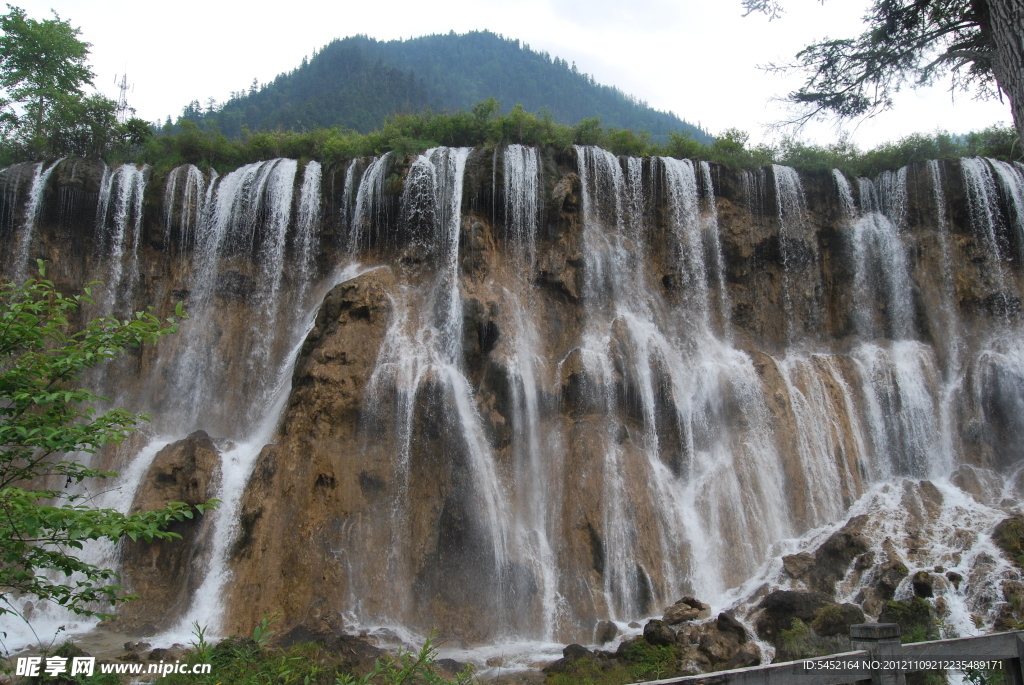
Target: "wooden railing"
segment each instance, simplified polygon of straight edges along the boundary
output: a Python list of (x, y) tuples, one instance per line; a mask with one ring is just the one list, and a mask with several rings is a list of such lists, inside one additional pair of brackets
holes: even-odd
[(895, 624), (859, 624), (850, 627), (850, 639), (856, 651), (775, 664), (649, 682), (644, 685), (840, 685), (848, 683), (870, 683), (874, 685), (905, 685), (905, 673), (921, 671), (962, 670), (966, 665), (979, 670), (998, 668), (1000, 661), (1006, 677), (1006, 685), (1024, 685), (1024, 631), (1000, 633), (981, 636), (907, 644), (901, 644), (899, 626)]

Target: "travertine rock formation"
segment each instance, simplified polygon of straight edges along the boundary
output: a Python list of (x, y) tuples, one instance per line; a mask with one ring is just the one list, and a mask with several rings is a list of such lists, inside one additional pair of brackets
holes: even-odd
[[(264, 613), (281, 612), (286, 630), (300, 625), (319, 633), (397, 623), (474, 643), (508, 636), (589, 641), (599, 620), (642, 620), (690, 594), (722, 610), (726, 591), (766, 572), (768, 583), (820, 594), (837, 609), (818, 622), (825, 635), (860, 610), (874, 617), (918, 577), (908, 551), (944, 537), (963, 497), (980, 522), (1013, 507), (1024, 432), (1024, 351), (1019, 333), (1024, 225), (1024, 173), (1019, 166), (975, 160), (920, 164), (870, 180), (768, 167), (751, 172), (669, 159), (620, 159), (592, 147), (566, 152), (510, 146), (493, 150), (440, 149), (402, 160), (391, 155), (330, 166), (274, 159), (218, 176), (186, 166), (167, 174), (68, 158), (55, 167), (23, 165), (3, 170), (0, 227), (12, 278), (41, 256), (64, 288), (103, 279), (96, 308), (121, 315), (148, 305), (163, 313), (183, 299), (192, 315), (178, 335), (95, 378), (116, 400), (154, 415), (152, 434), (187, 439), (164, 449), (134, 487), (136, 506), (217, 496), (224, 503), (173, 545), (125, 548), (122, 558), (128, 583), (144, 595), (120, 620), (139, 630), (148, 611), (166, 617), (155, 629), (191, 616), (197, 586), (224, 600), (218, 631), (248, 633)], [(885, 487), (907, 492), (907, 535), (891, 540), (850, 510)], [(976, 538), (942, 565), (963, 578), (977, 571)], [(775, 545), (821, 527), (824, 537), (798, 551)], [(704, 660), (731, 664), (742, 641), (737, 635), (730, 649)], [(864, 579), (856, 608), (838, 600)], [(748, 618), (755, 623), (759, 597), (751, 596)], [(933, 588), (950, 576), (930, 571)]]

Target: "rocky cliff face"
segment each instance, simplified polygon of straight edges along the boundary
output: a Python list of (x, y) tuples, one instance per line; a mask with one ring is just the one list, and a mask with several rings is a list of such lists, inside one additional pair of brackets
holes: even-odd
[[(95, 278), (106, 283), (95, 309), (123, 314), (148, 305), (164, 312), (183, 299), (192, 316), (179, 335), (94, 379), (121, 403), (153, 414), (152, 446), (100, 457), (137, 477), (125, 481), (137, 507), (217, 496), (225, 503), (173, 545), (125, 548), (121, 556), (128, 582), (144, 595), (119, 618), (126, 629), (163, 631), (201, 619), (223, 632), (247, 632), (267, 612), (318, 631), (385, 625), (432, 629), (472, 644), (510, 637), (589, 642), (599, 620), (629, 621), (658, 613), (686, 593), (724, 609), (744, 594), (736, 588), (783, 571), (784, 541), (840, 525), (883, 488), (941, 487), (947, 509), (961, 498), (977, 521), (995, 521), (1019, 494), (1024, 367), (1020, 320), (1024, 247), (1024, 171), (1020, 166), (966, 159), (916, 165), (870, 180), (768, 167), (750, 173), (679, 160), (622, 158), (588, 147), (567, 153), (512, 146), (496, 150), (438, 149), (413, 159), (365, 159), (330, 167), (277, 159), (219, 176), (183, 166), (163, 177), (147, 169), (68, 158), (54, 166), (22, 165), (1, 171), (0, 226), (10, 278), (24, 277), (33, 258), (49, 259), (57, 281), (68, 289)], [(910, 563), (938, 565), (945, 548), (910, 556), (913, 534), (886, 532), (883, 520), (864, 544)], [(772, 582), (854, 595), (860, 586), (845, 564), (841, 571), (778, 576)], [(961, 619), (999, 609), (966, 588), (949, 591)], [(917, 525), (938, 540), (964, 522), (942, 506)], [(969, 576), (977, 537), (943, 565)], [(857, 603), (871, 616), (882, 610), (867, 580)]]

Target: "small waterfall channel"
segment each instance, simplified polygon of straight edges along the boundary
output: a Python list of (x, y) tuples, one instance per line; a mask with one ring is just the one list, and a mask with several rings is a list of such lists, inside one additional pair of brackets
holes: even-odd
[[(736, 175), (703, 161), (623, 157), (582, 145), (558, 157), (528, 146), (508, 145), (493, 151), (440, 147), (403, 159), (393, 153), (332, 166), (274, 158), (221, 174), (186, 164), (154, 182), (152, 169), (130, 165), (103, 169), (90, 230), (97, 240), (88, 265), (106, 285), (100, 306), (121, 316), (145, 302), (185, 301), (191, 319), (155, 353), (99, 377), (112, 396), (154, 417), (143, 438), (117, 456), (118, 488), (97, 501), (129, 509), (160, 450), (201, 429), (213, 437), (220, 454), (214, 478), (218, 500), (187, 606), (162, 631), (167, 639), (185, 640), (195, 620), (219, 634), (239, 629), (231, 590), (249, 577), (240, 548), (276, 523), (242, 520), (252, 508), (254, 468), (271, 447), (280, 491), (304, 486), (289, 475), (315, 463), (325, 495), (319, 510), (296, 512), (296, 548), (323, 554), (324, 568), (293, 567), (282, 574), (317, 597), (325, 625), (410, 637), (440, 626), (464, 646), (528, 644), (536, 652), (567, 641), (592, 642), (597, 620), (612, 620), (625, 635), (687, 594), (720, 609), (748, 608), (759, 584), (797, 588), (782, 569), (782, 555), (812, 550), (854, 515), (868, 515), (867, 535), (878, 555), (899, 553), (913, 571), (942, 565), (970, 580), (958, 588), (941, 585), (949, 624), (965, 635), (993, 618), (999, 579), (1014, 573), (983, 532), (966, 539), (957, 530), (990, 530), (1020, 494), (1024, 428), (1024, 352), (1019, 319), (1024, 237), (1024, 172), (1019, 165), (980, 159), (917, 165), (866, 180), (834, 172), (806, 185), (801, 171), (778, 165)], [(13, 256), (7, 273), (23, 277), (30, 257), (46, 250), (45, 190), (57, 163), (4, 171), (0, 228)], [(380, 289), (387, 314), (372, 354), (358, 360), (356, 339), (335, 359), (316, 336), (343, 335), (342, 323), (376, 317), (347, 300), (336, 322), (317, 322), (325, 296), (339, 284)], [(324, 370), (314, 380), (360, 401), (356, 410), (323, 411), (305, 424), (295, 383), (313, 384), (300, 359), (329, 368), (366, 368), (355, 390)], [(837, 584), (838, 599), (861, 602), (872, 575), (857, 571)], [(97, 544), (85, 551), (97, 563), (118, 564), (119, 550)], [(48, 631), (69, 617), (37, 607), (32, 621)], [(147, 222), (146, 193), (163, 198), (159, 220)], [(260, 609), (283, 599), (269, 591), (251, 598)], [(5, 624), (15, 646), (36, 639)], [(906, 532), (911, 528), (929, 541), (927, 549)], [(962, 187), (963, 208), (948, 201)]]

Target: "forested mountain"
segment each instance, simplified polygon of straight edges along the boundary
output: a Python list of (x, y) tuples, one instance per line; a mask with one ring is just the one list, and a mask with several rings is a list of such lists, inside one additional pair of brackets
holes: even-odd
[(658, 139), (673, 130), (690, 132), (697, 141), (711, 142), (707, 134), (673, 114), (657, 111), (614, 87), (603, 86), (562, 59), (535, 51), (517, 41), (486, 31), (458, 35), (454, 33), (383, 42), (361, 35), (333, 41), (293, 71), (278, 76), (273, 82), (238, 93), (220, 107), (203, 110), (196, 101), (184, 110), (186, 120), (212, 119), (226, 135), (237, 136), (245, 125), (252, 131), (340, 126), (365, 133), (379, 127), (387, 115), (397, 112), (414, 113), (428, 107), (435, 111), (469, 110), (477, 102), (494, 96), (505, 112), (520, 103), (527, 111), (547, 110), (559, 123), (574, 124), (587, 117), (599, 117), (603, 126), (647, 131)]

